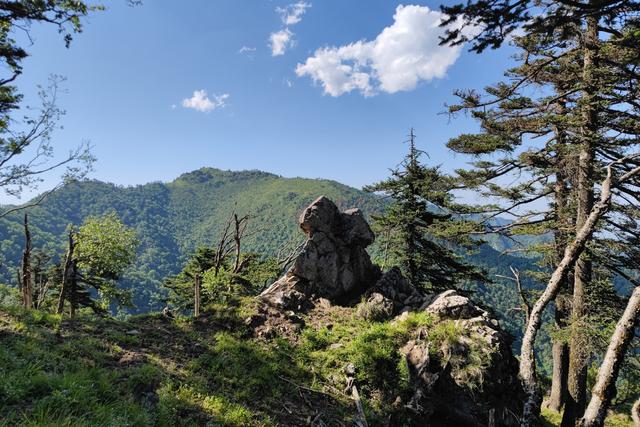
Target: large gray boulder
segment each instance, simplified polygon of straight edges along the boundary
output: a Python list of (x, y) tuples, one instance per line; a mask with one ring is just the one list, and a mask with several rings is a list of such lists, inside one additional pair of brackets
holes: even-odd
[[(511, 339), (499, 326), (498, 322), (484, 309), (476, 305), (467, 297), (454, 290), (449, 290), (427, 298), (420, 309), (430, 313), (436, 322), (453, 322), (459, 335), (443, 341), (437, 350), (438, 358), (433, 358), (429, 350), (428, 331), (425, 338), (409, 341), (401, 350), (407, 364), (410, 384), (413, 394), (408, 406), (421, 414), (426, 425), (441, 426), (496, 426), (517, 427), (524, 397), (517, 374), (518, 370), (517, 362), (510, 350)], [(477, 383), (476, 389), (468, 385)]]
[(325, 298), (334, 303), (347, 303), (363, 294), (366, 289), (374, 284), (380, 276), (380, 270), (373, 265), (365, 248), (374, 242), (374, 234), (359, 209), (350, 209), (342, 213), (333, 202), (322, 195), (305, 209), (299, 219), (300, 227), (307, 236), (307, 240), (289, 270), (261, 294), (262, 299), (277, 306), (294, 309), (299, 309), (312, 298)]

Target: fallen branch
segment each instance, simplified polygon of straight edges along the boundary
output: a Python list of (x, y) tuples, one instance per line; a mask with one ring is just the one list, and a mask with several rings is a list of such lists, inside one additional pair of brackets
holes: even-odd
[(359, 393), (355, 384), (352, 384), (352, 396), (355, 402), (358, 413), (359, 418), (356, 422), (357, 425), (364, 427), (369, 427), (367, 422), (366, 417), (362, 403)]
[(320, 394), (335, 400), (340, 400), (337, 397), (325, 392), (307, 387), (296, 383), (293, 381), (283, 376), (278, 375), (278, 378), (298, 388), (299, 389), (314, 393)]

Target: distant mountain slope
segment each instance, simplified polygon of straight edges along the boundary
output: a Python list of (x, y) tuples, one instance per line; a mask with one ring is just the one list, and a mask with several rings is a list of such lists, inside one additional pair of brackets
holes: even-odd
[[(375, 196), (333, 181), (316, 179), (286, 178), (259, 171), (232, 172), (209, 168), (204, 168), (182, 175), (170, 183), (153, 183), (131, 187), (122, 187), (97, 181), (87, 181), (67, 186), (49, 197), (39, 206), (29, 210), (34, 246), (63, 253), (65, 241), (64, 234), (68, 224), (80, 224), (88, 216), (115, 211), (126, 224), (136, 229), (141, 242), (137, 262), (122, 281), (133, 290), (135, 303), (140, 311), (160, 308), (161, 284), (165, 276), (178, 272), (190, 252), (200, 245), (213, 244), (222, 228), (233, 211), (252, 214), (251, 226), (256, 232), (246, 241), (245, 250), (274, 253), (287, 241), (298, 236), (296, 218), (303, 208), (320, 195), (325, 195), (334, 200), (341, 208), (358, 207), (368, 214), (381, 207), (381, 200)], [(0, 253), (5, 257), (0, 268), (0, 282), (13, 283), (23, 246), (22, 213), (17, 213), (0, 220)]]
[[(255, 233), (244, 241), (244, 250), (274, 255), (289, 240), (302, 238), (296, 219), (300, 212), (312, 201), (321, 195), (326, 195), (337, 203), (340, 208), (359, 207), (368, 215), (383, 208), (384, 203), (380, 198), (333, 181), (317, 179), (285, 178), (273, 174), (257, 171), (232, 172), (209, 168), (204, 168), (182, 175), (170, 183), (153, 183), (129, 187), (124, 187), (97, 181), (87, 181), (67, 186), (49, 197), (39, 206), (28, 210), (35, 248), (43, 248), (60, 256), (64, 253), (66, 240), (64, 235), (69, 224), (80, 225), (86, 217), (115, 211), (126, 224), (135, 228), (141, 243), (135, 265), (123, 277), (122, 284), (133, 291), (136, 312), (162, 309), (163, 279), (179, 271), (190, 253), (199, 246), (215, 244), (222, 228), (233, 211), (252, 214), (251, 226)], [(0, 264), (0, 283), (14, 283), (24, 243), (21, 212), (0, 220)], [(496, 274), (509, 275), (508, 265), (513, 265), (523, 269), (531, 266), (532, 260), (500, 254), (511, 241), (496, 238), (468, 260), (489, 270), (493, 280)], [(509, 281), (500, 284), (481, 286), (476, 289), (481, 300), (495, 308), (506, 322), (509, 330), (518, 331), (520, 326), (506, 312), (517, 303), (517, 296)], [(370, 252), (376, 253), (375, 243)]]

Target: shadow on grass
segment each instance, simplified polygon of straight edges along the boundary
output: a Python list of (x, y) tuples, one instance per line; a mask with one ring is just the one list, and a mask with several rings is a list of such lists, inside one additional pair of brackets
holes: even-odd
[(57, 317), (45, 319), (28, 311), (5, 311), (0, 308), (0, 411), (3, 415), (0, 425), (134, 425), (138, 426), (171, 425), (227, 425), (232, 426), (307, 425), (311, 419), (329, 425), (341, 425), (353, 410), (348, 402), (311, 390), (311, 372), (292, 358), (296, 351), (285, 341), (263, 342), (251, 339), (238, 311), (207, 312), (198, 320), (167, 318), (161, 315), (137, 316), (126, 322), (108, 318), (81, 316), (71, 321)]

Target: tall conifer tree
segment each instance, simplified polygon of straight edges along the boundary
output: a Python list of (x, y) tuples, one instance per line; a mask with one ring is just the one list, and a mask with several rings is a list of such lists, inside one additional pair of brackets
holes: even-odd
[[(565, 63), (557, 75), (569, 83), (564, 87), (556, 87), (554, 101), (569, 97), (573, 113), (567, 115), (572, 120), (566, 121), (570, 147), (564, 158), (569, 160), (572, 201), (571, 216), (575, 221), (571, 234), (578, 233), (593, 209), (600, 188), (597, 184), (602, 176), (605, 163), (616, 162), (613, 169), (622, 174), (631, 170), (637, 165), (637, 161), (626, 156), (638, 143), (637, 65), (638, 49), (636, 25), (640, 15), (640, 3), (636, 1), (549, 1), (506, 1), (494, 2), (474, 1), (442, 8), (449, 18), (444, 25), (460, 19), (469, 24), (480, 25), (481, 30), (473, 34), (456, 30), (448, 31), (443, 42), (456, 44), (471, 40), (471, 49), (478, 52), (500, 46), (514, 29), (521, 28), (536, 49), (526, 49), (522, 59), (526, 72), (513, 76), (512, 81), (490, 94), (496, 97), (492, 104), (504, 104), (527, 85), (539, 83), (551, 67)], [(579, 326), (587, 316), (587, 296), (592, 279), (595, 261), (610, 265), (608, 257), (595, 258), (599, 250), (609, 254), (612, 246), (603, 244), (602, 234), (595, 233), (598, 243), (592, 239), (580, 249), (579, 257), (573, 266), (573, 274), (566, 277), (573, 285), (571, 323), (570, 358), (568, 378), (568, 399), (563, 418), (563, 426), (573, 426), (581, 416), (586, 403), (586, 377), (589, 355), (585, 350), (584, 328)], [(629, 210), (638, 205), (637, 179), (633, 178), (614, 189), (616, 200), (599, 223), (600, 227), (614, 227), (623, 218), (629, 218)], [(540, 137), (530, 130), (528, 116), (519, 115), (520, 121), (511, 133), (517, 141), (523, 133)], [(632, 219), (626, 229), (617, 227), (624, 235), (615, 242), (624, 244), (638, 228)], [(546, 79), (542, 89), (548, 91), (552, 80)], [(548, 102), (546, 107), (552, 107), (556, 102)], [(543, 117), (539, 124), (549, 123)], [(482, 104), (476, 101), (475, 108)]]
[(386, 247), (392, 264), (399, 266), (408, 279), (414, 284), (430, 290), (439, 290), (453, 288), (462, 281), (468, 279), (479, 279), (483, 276), (474, 268), (463, 263), (458, 255), (446, 243), (470, 243), (456, 238), (465, 234), (452, 231), (453, 227), (465, 227), (466, 221), (452, 219), (452, 215), (445, 210), (452, 203), (451, 180), (440, 172), (439, 167), (428, 167), (422, 164), (420, 159), (425, 153), (416, 147), (414, 130), (411, 129), (408, 141), (409, 151), (398, 169), (391, 170), (391, 178), (364, 188), (368, 191), (383, 193), (392, 200), (390, 207), (382, 215), (374, 217), (374, 224), (381, 232), (382, 246)]

